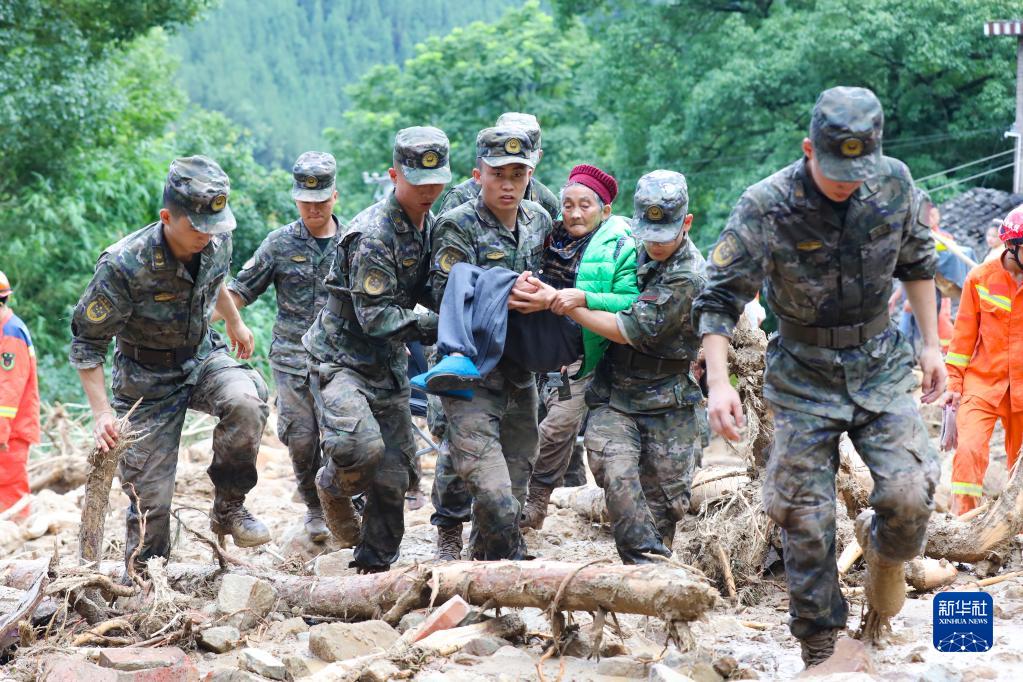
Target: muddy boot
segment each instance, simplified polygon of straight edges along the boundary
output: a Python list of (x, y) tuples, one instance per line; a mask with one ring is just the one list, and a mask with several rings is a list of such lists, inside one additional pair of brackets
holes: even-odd
[(553, 489), (533, 482), (529, 486), (526, 502), (520, 515), (519, 528), (531, 528), (537, 530), (541, 529), (547, 514), (550, 497)]
[(252, 547), (267, 543), (272, 539), (266, 526), (249, 512), (243, 504), (245, 496), (230, 496), (219, 493), (215, 493), (214, 505), (210, 515), (210, 529), (218, 536), (218, 540), (223, 547), (225, 535), (231, 535), (237, 547)]
[(856, 538), (862, 549), (867, 568), (867, 574), (864, 586), (864, 592), (868, 605), (868, 610), (861, 626), (861, 633), (864, 639), (876, 642), (882, 631), (890, 629), (890, 618), (899, 613), (905, 601), (906, 590), (904, 562), (886, 560), (880, 556), (870, 539), (870, 530), (875, 514), (873, 510), (866, 509), (859, 514), (854, 524)]
[(821, 663), (830, 657), (834, 652), (835, 645), (839, 629), (825, 629), (800, 640), (802, 659), (806, 668), (810, 668)]
[(318, 507), (309, 507), (305, 515), (304, 528), (311, 541), (315, 543), (321, 543), (326, 541), (330, 536), (330, 532), (326, 525), (322, 508)]
[(344, 496), (335, 496), (322, 488), (317, 479), (316, 488), (326, 526), (342, 548), (354, 547), (359, 543), (361, 535), (361, 525), (350, 497)]
[(440, 561), (455, 561), (460, 560), (463, 547), (462, 534), (462, 523), (452, 526), (438, 526), (438, 533), (436, 559)]

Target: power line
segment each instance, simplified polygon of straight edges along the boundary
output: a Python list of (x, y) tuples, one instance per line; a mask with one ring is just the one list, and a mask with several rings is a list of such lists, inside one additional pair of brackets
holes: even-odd
[(1015, 150), (1010, 149), (979, 159), (944, 170), (916, 179), (915, 182), (919, 183), (937, 177), (974, 165), (982, 163), (986, 161), (1013, 153)]
[(1000, 166), (954, 181), (942, 186), (928, 190), (929, 192), (934, 193), (977, 178), (993, 173), (1010, 168), (1014, 167), (1014, 162), (1010, 162), (1010, 163)]

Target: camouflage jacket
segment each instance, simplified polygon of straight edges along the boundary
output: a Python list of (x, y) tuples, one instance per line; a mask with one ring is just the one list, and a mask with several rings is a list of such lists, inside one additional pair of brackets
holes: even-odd
[[(883, 156), (883, 174), (864, 183), (849, 200), (844, 221), (815, 186), (802, 159), (746, 190), (734, 210), (712, 253), (708, 269), (708, 284), (694, 305), (700, 333), (730, 335), (740, 313), (767, 280), (767, 304), (781, 319), (804, 326), (829, 327), (865, 323), (886, 312), (893, 276), (905, 281), (933, 279), (936, 255), (927, 219), (928, 205), (915, 190), (908, 168), (898, 160)], [(913, 356), (904, 340), (890, 328), (859, 347), (838, 350), (775, 338), (768, 350), (765, 396), (780, 405), (834, 418), (851, 418), (855, 403), (868, 410), (882, 410), (895, 395), (911, 387)]]
[(357, 370), (370, 384), (384, 388), (407, 385), (407, 355), (404, 343), (410, 341), (435, 342), (438, 316), (430, 311), (415, 312), (416, 305), (430, 302), (426, 294), (433, 215), (427, 214), (422, 232), (413, 225), (393, 194), (359, 213), (353, 220), (338, 245), (325, 285), (330, 297), (350, 306), (357, 319), (351, 320), (326, 308), (322, 309), (301, 340), (314, 361)]
[[(481, 196), (473, 202), (465, 203), (439, 216), (434, 233), (430, 277), (430, 289), (435, 308), (439, 308), (450, 270), (456, 263), (465, 262), (486, 269), (501, 267), (520, 273), (526, 270), (537, 272), (540, 268), (545, 242), (552, 229), (552, 221), (549, 215), (540, 205), (530, 201), (522, 201), (518, 210), (515, 231), (509, 230), (498, 220), (484, 203)], [(502, 375), (517, 386), (524, 386), (533, 381), (533, 375), (503, 359), (496, 372), (491, 372), (493, 386), (499, 387)]]
[(307, 371), (307, 354), (302, 344), (302, 337), (326, 302), (327, 292), (324, 282), (329, 270), (337, 244), (345, 228), (334, 218), (337, 232), (322, 253), (315, 238), (311, 235), (301, 219), (273, 231), (267, 236), (233, 281), (228, 284), (228, 288), (239, 295), (246, 305), (251, 305), (272, 283), (275, 289), (278, 313), (275, 321), (269, 358), (272, 368), (292, 374), (305, 375)]
[[(196, 346), (196, 355), (179, 367), (155, 367), (142, 364), (114, 350), (113, 391), (118, 397), (155, 399), (168, 394), (190, 378), (207, 357), (226, 347), (220, 336), (208, 326), (221, 284), (229, 272), (232, 247), (230, 234), (216, 235), (197, 257), (201, 258), (197, 277), (194, 282), (185, 265), (175, 259), (163, 235), (162, 223), (156, 222), (127, 236), (104, 251), (98, 259), (94, 275), (73, 312), (70, 363), (79, 370), (104, 364), (110, 340), (115, 336), (136, 346), (148, 349), (165, 350)], [(225, 352), (224, 359), (235, 364)]]
[[(449, 189), (442, 198), (436, 214), (440, 215), (467, 202), (473, 201), (480, 195), (481, 187), (472, 177)], [(552, 219), (556, 219), (560, 213), (560, 202), (557, 196), (534, 176), (530, 181), (525, 194), (524, 199), (540, 204)]]
[(633, 358), (637, 355), (690, 362), (697, 358), (700, 342), (692, 316), (692, 302), (705, 284), (705, 260), (695, 245), (687, 238), (674, 254), (662, 263), (651, 259), (641, 250), (637, 272), (640, 295), (631, 307), (616, 314), (619, 331), (630, 342), (628, 346), (613, 346), (605, 355), (597, 372), (590, 398), (591, 402), (609, 402), (616, 410), (632, 413), (650, 413), (701, 402), (702, 395), (688, 368), (683, 372), (632, 365)]

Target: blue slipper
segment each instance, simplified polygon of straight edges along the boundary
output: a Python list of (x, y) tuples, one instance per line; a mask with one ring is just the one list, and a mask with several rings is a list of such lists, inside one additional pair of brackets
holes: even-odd
[(441, 391), (461, 390), (473, 385), (482, 378), (477, 369), (471, 360), (464, 356), (457, 356), (449, 355), (443, 358), (436, 365), (423, 375), (426, 387), (431, 392), (435, 394)]
[(423, 373), (415, 376), (410, 379), (410, 385), (414, 388), (431, 395), (435, 395), (441, 397), (448, 397), (460, 400), (469, 401), (473, 399), (474, 393), (472, 389), (434, 390), (427, 386), (426, 381), (427, 373)]

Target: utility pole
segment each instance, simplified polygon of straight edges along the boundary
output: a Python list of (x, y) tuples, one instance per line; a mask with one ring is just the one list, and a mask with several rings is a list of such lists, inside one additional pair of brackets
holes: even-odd
[(1006, 137), (1013, 137), (1015, 141), (1013, 193), (1018, 194), (1023, 193), (1023, 20), (1009, 20), (1007, 21), (994, 21), (986, 22), (984, 28), (984, 36), (1015, 36), (1017, 41), (1016, 83), (1016, 102), (1015, 121), (1011, 130), (1006, 133)]

